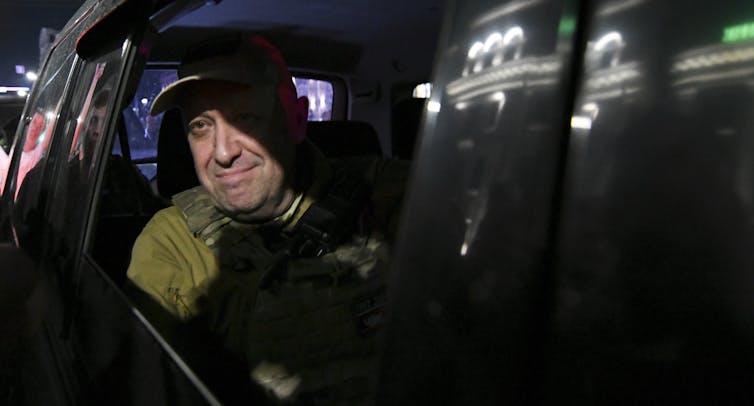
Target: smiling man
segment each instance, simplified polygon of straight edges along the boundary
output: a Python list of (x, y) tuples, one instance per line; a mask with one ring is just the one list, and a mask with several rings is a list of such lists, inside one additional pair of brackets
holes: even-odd
[(278, 105), (275, 88), (269, 85), (239, 88), (236, 84), (207, 80), (194, 84), (188, 91), (189, 95), (182, 110), (189, 119), (188, 126), (188, 137), (200, 181), (219, 208), (236, 220), (251, 222), (268, 220), (292, 205), (295, 195), (295, 191), (290, 174), (294, 174), (294, 142), (306, 117), (307, 107), (306, 98), (286, 101), (294, 116), (294, 127), (299, 131), (288, 133), (285, 121), (281, 120), (283, 110)]
[(127, 275), (133, 283), (177, 319), (201, 325), (229, 351), (245, 363), (249, 377), (278, 399), (318, 404), (359, 404), (372, 396), (379, 330), (383, 315), (385, 275), (407, 172), (406, 163), (378, 158), (331, 161), (305, 139), (308, 105), (306, 97), (298, 97), (288, 70), (279, 52), (260, 37), (219, 39), (206, 42), (190, 50), (179, 69), (179, 80), (162, 91), (151, 106), (153, 115), (174, 107), (181, 111), (200, 186), (174, 195), (172, 206), (157, 213), (136, 241)]

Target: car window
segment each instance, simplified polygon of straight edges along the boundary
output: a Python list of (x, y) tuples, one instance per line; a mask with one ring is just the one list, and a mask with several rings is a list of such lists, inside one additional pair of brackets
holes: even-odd
[(44, 76), (38, 80), (37, 85), (42, 89), (27, 111), (20, 139), (16, 140), (10, 154), (16, 149), (21, 154), (15, 169), (11, 170), (16, 173), (15, 181), (8, 191), (4, 190), (4, 185), (0, 182), (0, 193), (13, 193), (14, 199), (19, 199), (19, 194), (30, 203), (35, 202), (46, 163), (49, 148), (61, 109), (64, 89), (75, 58), (71, 47), (64, 46), (57, 49), (51, 59), (64, 59), (57, 62), (60, 67), (55, 70), (46, 70)]
[[(65, 135), (67, 149), (59, 153), (67, 159), (60, 159), (57, 164), (57, 181), (53, 187), (53, 193), (51, 197), (51, 206), (64, 213), (60, 218), (60, 228), (66, 230), (66, 237), (72, 245), (77, 245), (88, 212), (86, 208), (91, 200), (92, 182), (97, 176), (96, 170), (103, 145), (106, 139), (108, 121), (115, 104), (116, 89), (123, 64), (122, 49), (119, 47), (104, 56), (95, 60), (86, 62), (78, 78), (78, 85), (73, 94), (71, 109), (67, 112), (66, 121), (75, 124)], [(101, 199), (100, 206), (112, 205), (109, 200)]]
[[(146, 69), (142, 76), (134, 97), (131, 101), (123, 110), (123, 116), (131, 158), (147, 179), (151, 180), (155, 177), (156, 171), (157, 144), (163, 113), (156, 116), (150, 116), (149, 111), (152, 102), (161, 90), (177, 79), (177, 73), (175, 69)], [(123, 156), (120, 143), (114, 143), (112, 154)]]
[(16, 129), (19, 123), (26, 99), (26, 97), (18, 94), (9, 94), (3, 91), (4, 89), (0, 88), (0, 196), (2, 193), (2, 185), (5, 181), (10, 162), (10, 151), (14, 138)]
[[(131, 102), (125, 107), (124, 112), (128, 134), (128, 142), (132, 159), (137, 160), (154, 157), (156, 149), (160, 124), (163, 115), (150, 116), (149, 112), (152, 102), (159, 92), (177, 79), (177, 73), (175, 69), (147, 69), (143, 74), (135, 95)], [(122, 154), (119, 144), (115, 144), (113, 150), (114, 154)]]
[(0, 146), (6, 154), (9, 152), (13, 142), (13, 138), (21, 117), (26, 100), (26, 96), (21, 96), (16, 93), (12, 94), (4, 93), (2, 87), (0, 87)]
[(301, 77), (294, 77), (293, 79), (299, 96), (307, 96), (309, 100), (309, 104), (308, 121), (326, 121), (332, 119), (333, 105), (333, 84), (327, 80)]
[(423, 83), (417, 84), (414, 88), (412, 92), (412, 97), (416, 98), (429, 99), (431, 96), (432, 88), (432, 84), (429, 82), (425, 82)]
[[(177, 71), (172, 68), (152, 68), (144, 71), (134, 98), (124, 109), (123, 113), (128, 135), (128, 142), (131, 158), (147, 179), (152, 180), (156, 174), (156, 168), (157, 144), (159, 136), (159, 130), (164, 113), (154, 116), (149, 114), (152, 102), (159, 92), (177, 79)], [(332, 82), (319, 78), (309, 78), (296, 75), (293, 79), (299, 96), (308, 96), (309, 102), (308, 121), (322, 121), (331, 120), (333, 115), (333, 99), (334, 87)], [(112, 153), (116, 155), (123, 155), (120, 143), (114, 143)]]
[(59, 215), (48, 218), (49, 211), (53, 213), (61, 208), (48, 205), (49, 197), (54, 195), (49, 187), (54, 181), (55, 167), (70, 154), (72, 135), (77, 126), (77, 121), (67, 116), (70, 109), (66, 90), (79, 72), (76, 67), (81, 63), (75, 51), (75, 44), (84, 26), (82, 25), (66, 33), (66, 37), (53, 49), (46, 62), (47, 66), (35, 83), (35, 88), (28, 105), (25, 110), (18, 138), (14, 142), (10, 155), (13, 156), (8, 175), (9, 181), (2, 189), (4, 199), (13, 201), (12, 209), (4, 213), (12, 216), (14, 236), (21, 246), (33, 253), (44, 244), (42, 236), (51, 234), (53, 226), (51, 218), (59, 217)]

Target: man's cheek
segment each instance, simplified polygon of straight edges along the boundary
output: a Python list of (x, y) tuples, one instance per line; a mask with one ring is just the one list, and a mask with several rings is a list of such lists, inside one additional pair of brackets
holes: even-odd
[(200, 138), (196, 138), (189, 136), (189, 148), (195, 163), (198, 165), (202, 161), (206, 160), (207, 157), (211, 155), (211, 145), (207, 145), (206, 137)]

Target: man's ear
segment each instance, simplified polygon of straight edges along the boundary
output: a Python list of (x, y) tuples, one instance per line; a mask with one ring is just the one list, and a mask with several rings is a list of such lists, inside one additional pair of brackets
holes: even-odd
[(308, 120), (309, 99), (305, 96), (300, 96), (294, 103), (294, 107), (290, 125), (291, 127), (291, 134), (297, 144), (303, 141), (306, 136), (306, 128)]

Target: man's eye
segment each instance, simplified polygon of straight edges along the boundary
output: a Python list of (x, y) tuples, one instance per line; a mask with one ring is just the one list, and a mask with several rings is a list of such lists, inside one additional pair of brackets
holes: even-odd
[(190, 122), (188, 126), (189, 132), (193, 135), (200, 135), (204, 133), (208, 129), (209, 125), (210, 124), (203, 120), (195, 120), (197, 121)]
[(205, 127), (206, 125), (206, 123), (202, 121), (196, 121), (189, 124), (189, 126), (190, 129), (200, 129)]

